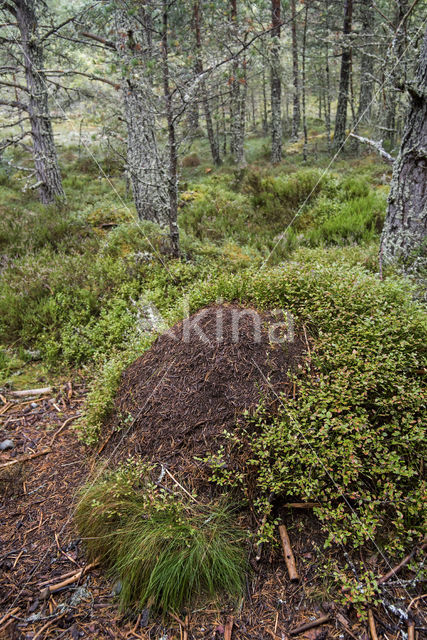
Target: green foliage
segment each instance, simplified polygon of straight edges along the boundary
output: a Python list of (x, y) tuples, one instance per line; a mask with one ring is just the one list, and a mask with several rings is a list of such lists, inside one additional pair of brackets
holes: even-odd
[(75, 516), (76, 524), (92, 557), (100, 558), (109, 568), (111, 575), (121, 581), (120, 601), (123, 608), (133, 605), (139, 607), (152, 606), (164, 612), (179, 612), (185, 606), (202, 598), (215, 598), (224, 593), (234, 597), (242, 593), (246, 569), (244, 531), (236, 525), (231, 511), (223, 503), (208, 506), (182, 499), (180, 495), (166, 492), (150, 479), (151, 466), (130, 461), (114, 472), (106, 472), (102, 477), (81, 490)]
[[(299, 396), (295, 399), (283, 398), (274, 416), (261, 402), (256, 412), (247, 418), (246, 427), (232, 436), (230, 462), (233, 483), (242, 472), (241, 487), (252, 487), (260, 513), (268, 513), (270, 495), (292, 500), (321, 501), (316, 513), (328, 535), (328, 543), (351, 543), (355, 548), (374, 539), (384, 544), (388, 552), (397, 552), (420, 535), (424, 525), (423, 501), (425, 486), (420, 470), (425, 452), (425, 430), (423, 424), (425, 405), (424, 389), (420, 374), (425, 366), (426, 329), (422, 309), (410, 300), (410, 292), (403, 281), (391, 279), (382, 282), (361, 268), (301, 262), (289, 262), (279, 268), (219, 279), (208, 287), (200, 286), (191, 295), (192, 304), (196, 309), (219, 296), (253, 304), (262, 308), (285, 308), (293, 314), (299, 324), (304, 323), (314, 339), (309, 358), (296, 379)], [(215, 478), (225, 484), (228, 480), (214, 454)], [(236, 467), (232, 460), (245, 461)]]

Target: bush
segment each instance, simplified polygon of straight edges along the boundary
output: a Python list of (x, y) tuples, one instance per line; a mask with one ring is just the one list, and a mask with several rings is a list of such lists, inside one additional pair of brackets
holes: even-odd
[(208, 507), (181, 497), (174, 492), (168, 493), (148, 478), (153, 467), (130, 461), (114, 472), (107, 472), (101, 478), (82, 489), (75, 517), (79, 533), (85, 540), (90, 555), (103, 561), (110, 568), (110, 574), (121, 581), (120, 601), (123, 608), (134, 605), (140, 609), (145, 606), (153, 606), (164, 613), (179, 612), (183, 607), (203, 597), (214, 598), (224, 593), (234, 597), (242, 593), (246, 568), (243, 530), (237, 526), (230, 510), (223, 503)]
[[(243, 475), (243, 493), (251, 486), (260, 513), (271, 513), (270, 496), (277, 496), (290, 501), (319, 501), (321, 506), (315, 510), (331, 542), (350, 543), (356, 547), (373, 540), (385, 545), (389, 552), (398, 552), (418, 538), (423, 529), (425, 483), (419, 472), (425, 452), (425, 433), (423, 422), (425, 403), (421, 374), (426, 365), (425, 348), (427, 335), (422, 309), (411, 301), (411, 293), (404, 281), (391, 278), (383, 282), (359, 267), (350, 268), (339, 264), (322, 264), (300, 260), (274, 269), (222, 277), (191, 292), (192, 311), (220, 297), (251, 304), (259, 308), (285, 308), (293, 314), (297, 324), (305, 324), (313, 340), (305, 367), (297, 376), (298, 399), (283, 398), (276, 414), (272, 414), (261, 404), (254, 416), (247, 419), (246, 428), (230, 437), (230, 452), (226, 462), (233, 480)], [(229, 482), (220, 465), (214, 475), (222, 483)]]

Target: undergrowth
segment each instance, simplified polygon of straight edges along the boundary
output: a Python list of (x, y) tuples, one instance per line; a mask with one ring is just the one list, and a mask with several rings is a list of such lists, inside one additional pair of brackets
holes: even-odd
[(109, 569), (110, 575), (121, 582), (119, 598), (123, 609), (133, 605), (139, 609), (148, 606), (166, 613), (179, 613), (184, 606), (207, 599), (215, 599), (226, 594), (234, 599), (242, 593), (247, 567), (245, 557), (245, 532), (235, 524), (235, 518), (224, 502), (207, 507), (161, 488), (149, 478), (154, 468), (131, 460), (113, 472), (106, 472), (98, 479), (81, 490), (75, 516), (76, 524), (92, 558), (99, 558)]

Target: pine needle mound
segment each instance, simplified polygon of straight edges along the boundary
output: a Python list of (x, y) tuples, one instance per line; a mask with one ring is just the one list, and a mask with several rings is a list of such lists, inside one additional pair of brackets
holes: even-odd
[(302, 359), (306, 343), (293, 334), (283, 313), (261, 312), (234, 304), (223, 304), (206, 307), (188, 319), (186, 324), (181, 322), (159, 337), (152, 346), (123, 373), (115, 403), (115, 409), (103, 434), (107, 442), (103, 452), (117, 462), (134, 455), (169, 465), (170, 469), (175, 468), (180, 475), (194, 480), (206, 470), (201, 460), (208, 453), (217, 450), (224, 442), (224, 430), (232, 432), (243, 412), (256, 406), (262, 397), (269, 404), (278, 403), (277, 394), (294, 394), (290, 373), (296, 370)]
[(225, 504), (220, 502), (208, 507), (162, 491), (148, 479), (152, 467), (129, 461), (114, 472), (108, 472), (82, 489), (75, 516), (76, 524), (92, 558), (99, 558), (110, 570), (111, 576), (121, 581), (120, 600), (123, 609), (131, 605), (153, 607), (163, 612), (178, 612), (187, 604), (203, 598), (215, 598), (222, 593), (235, 598), (242, 593), (246, 568), (245, 551), (245, 532), (233, 522), (233, 514)]

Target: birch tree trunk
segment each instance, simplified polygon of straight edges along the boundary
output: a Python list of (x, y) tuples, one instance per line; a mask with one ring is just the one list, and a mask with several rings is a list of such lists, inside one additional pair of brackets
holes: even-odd
[(406, 272), (418, 272), (427, 267), (427, 68), (427, 31), (426, 29), (415, 82), (407, 85), (410, 99), (410, 103), (404, 132), (399, 153), (394, 165), (386, 219), (381, 237), (380, 260), (382, 264), (396, 263)]
[(334, 148), (339, 150), (345, 141), (347, 118), (347, 109), (349, 90), (349, 85), (351, 69), (351, 48), (349, 38), (352, 26), (352, 20), (353, 0), (345, 0), (344, 9), (343, 39), (341, 61), (341, 65), (339, 89), (338, 102), (336, 114), (334, 136)]
[(298, 59), (298, 48), (296, 28), (296, 5), (295, 0), (291, 0), (291, 10), (292, 18), (291, 22), (292, 42), (292, 61), (293, 83), (293, 108), (292, 131), (292, 139), (297, 141), (299, 132), (301, 115), (300, 112), (299, 78)]
[(282, 135), (281, 102), (280, 45), (280, 0), (272, 0), (271, 4), (272, 16), (272, 28), (271, 35), (272, 39), (271, 58), (271, 127), (272, 135), (271, 162), (275, 164), (280, 162), (282, 158)]
[(127, 169), (130, 177), (135, 205), (138, 216), (141, 220), (148, 220), (164, 226), (169, 223), (167, 178), (165, 170), (165, 161), (160, 152), (157, 140), (156, 127), (156, 113), (159, 109), (158, 100), (152, 89), (149, 73), (149, 64), (153, 56), (151, 34), (150, 16), (144, 9), (140, 10), (138, 22), (133, 23), (126, 8), (116, 9), (116, 26), (118, 37), (116, 49), (123, 68), (122, 90), (128, 137), (127, 142)]
[(29, 97), (27, 107), (33, 142), (33, 152), (36, 176), (41, 202), (47, 204), (54, 202), (56, 198), (65, 198), (58, 161), (48, 103), (48, 90), (44, 71), (43, 48), (38, 32), (38, 25), (34, 0), (15, 0), (16, 11), (14, 11), (21, 36), (26, 82)]

